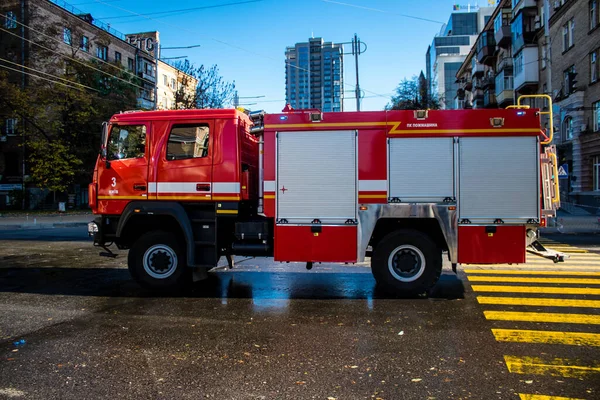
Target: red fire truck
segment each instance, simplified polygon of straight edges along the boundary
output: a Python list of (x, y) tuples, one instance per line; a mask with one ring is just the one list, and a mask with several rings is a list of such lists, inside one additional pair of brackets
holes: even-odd
[(279, 114), (247, 113), (235, 109), (126, 112), (114, 115), (105, 126), (101, 150), (89, 189), (89, 204), (97, 218), (88, 226), (96, 244), (112, 254), (108, 247), (113, 243), (120, 249), (128, 249), (128, 267), (134, 279), (147, 288), (173, 288), (192, 276), (199, 280), (225, 256), (231, 267), (233, 256), (273, 257), (278, 262), (304, 262), (309, 270), (316, 263), (358, 263), (370, 257), (372, 272), (379, 286), (391, 292), (423, 292), (434, 286), (440, 275), (444, 255), (455, 268), (458, 263), (525, 263), (527, 245), (537, 245), (537, 228), (558, 208), (556, 160), (550, 138), (541, 127), (541, 111), (520, 104), (513, 108), (486, 110), (432, 110), (322, 113), (317, 110), (288, 110)]

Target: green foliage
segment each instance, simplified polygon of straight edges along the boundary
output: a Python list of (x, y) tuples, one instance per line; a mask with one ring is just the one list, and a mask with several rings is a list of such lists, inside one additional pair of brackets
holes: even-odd
[(386, 110), (403, 110), (436, 109), (440, 109), (440, 101), (435, 94), (431, 95), (427, 93), (427, 85), (422, 72), (420, 77), (415, 76), (410, 80), (406, 79), (406, 78), (401, 81), (395, 90), (396, 94), (392, 98), (390, 103), (386, 106)]
[(219, 74), (218, 66), (214, 65), (207, 67), (203, 65), (197, 66), (187, 60), (172, 64), (183, 72), (197, 79), (196, 91), (192, 94), (187, 94), (183, 87), (187, 85), (185, 76), (183, 76), (183, 81), (176, 95), (175, 108), (187, 109), (194, 108), (223, 108), (232, 101), (235, 90), (235, 82), (226, 82)]
[(54, 191), (65, 191), (72, 182), (86, 184), (90, 181), (100, 145), (101, 124), (119, 111), (136, 108), (139, 80), (120, 65), (81, 60), (77, 62), (60, 58), (46, 66), (50, 72), (55, 66), (54, 79), (70, 86), (62, 85), (31, 77), (28, 85), (23, 89), (5, 73), (0, 73), (0, 93), (7, 94), (0, 97), (0, 113), (18, 119), (19, 134), (25, 134), (25, 149), (30, 181), (40, 187)]
[(59, 140), (49, 141), (42, 139), (28, 141), (28, 146), (30, 151), (29, 164), (31, 179), (37, 186), (45, 188), (51, 191), (61, 192), (66, 190), (73, 181), (76, 175), (77, 169), (83, 162), (78, 157), (71, 153), (71, 147)]

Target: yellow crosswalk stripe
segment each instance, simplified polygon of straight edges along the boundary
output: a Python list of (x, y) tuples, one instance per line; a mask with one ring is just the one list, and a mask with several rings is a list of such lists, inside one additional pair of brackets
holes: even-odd
[(593, 375), (600, 374), (600, 364), (598, 363), (589, 366), (583, 365), (581, 361), (568, 359), (556, 358), (549, 360), (545, 360), (538, 357), (529, 357), (507, 356), (505, 354), (504, 358), (510, 373), (524, 374), (547, 375), (558, 377), (581, 379)]
[(583, 400), (585, 399), (575, 398), (571, 398), (556, 396), (543, 395), (533, 394), (525, 394), (519, 393), (520, 399), (521, 400)]
[(525, 270), (503, 269), (465, 269), (464, 272), (468, 274), (495, 274), (518, 275), (575, 275), (596, 276), (600, 276), (600, 272), (569, 271), (559, 271), (545, 270), (537, 271)]
[(532, 343), (549, 344), (559, 344), (581, 346), (600, 346), (600, 334), (593, 333), (577, 332), (548, 331), (530, 330), (496, 329), (491, 329), (494, 335), (496, 340), (502, 342)]
[(531, 298), (509, 297), (477, 296), (477, 300), (480, 304), (495, 305), (527, 306), (537, 306), (560, 307), (569, 307), (592, 308), (600, 308), (600, 300), (590, 300), (568, 299), (546, 298)]
[[(598, 265), (585, 266), (585, 265), (574, 265), (548, 264), (529, 264), (518, 267), (524, 270), (538, 271), (545, 270), (567, 271), (571, 270), (575, 271), (579, 270), (584, 271), (600, 271), (600, 264)], [(506, 265), (496, 265), (498, 266), (490, 265), (485, 266), (470, 266), (469, 270), (478, 268), (485, 269), (498, 269), (500, 270), (508, 268)], [(515, 268), (515, 266), (510, 266), (511, 268)]]
[(502, 311), (484, 311), (484, 316), (489, 320), (514, 321), (536, 322), (559, 323), (584, 324), (600, 324), (600, 315), (580, 314), (558, 313), (517, 312)]
[(600, 285), (600, 279), (569, 278), (541, 278), (519, 277), (509, 277), (487, 276), (467, 276), (469, 281), (478, 282), (500, 282), (527, 283), (550, 283), (579, 284), (583, 284)]
[(563, 287), (530, 286), (499, 285), (471, 285), (474, 292), (490, 292), (513, 293), (534, 293), (547, 294), (594, 295), (600, 295), (600, 288), (585, 288)]

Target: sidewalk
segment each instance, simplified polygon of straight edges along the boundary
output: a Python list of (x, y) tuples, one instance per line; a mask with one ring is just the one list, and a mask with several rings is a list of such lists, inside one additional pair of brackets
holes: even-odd
[(24, 213), (17, 216), (0, 216), (0, 230), (35, 229), (41, 229), (67, 227), (83, 227), (94, 218), (93, 214), (90, 212), (84, 212), (70, 213), (68, 212), (63, 214), (35, 214), (37, 213), (28, 214)]
[(548, 221), (548, 226), (545, 228), (540, 228), (540, 232), (545, 233), (581, 234), (600, 234), (600, 216), (589, 215), (585, 216), (579, 215), (572, 215), (562, 211), (558, 211), (556, 219), (552, 221)]

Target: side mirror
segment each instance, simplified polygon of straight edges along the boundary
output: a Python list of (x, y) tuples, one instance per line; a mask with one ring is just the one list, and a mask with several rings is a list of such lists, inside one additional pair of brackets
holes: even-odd
[(108, 123), (103, 121), (102, 126), (101, 143), (100, 154), (103, 159), (106, 159), (107, 153), (107, 149), (108, 129)]

